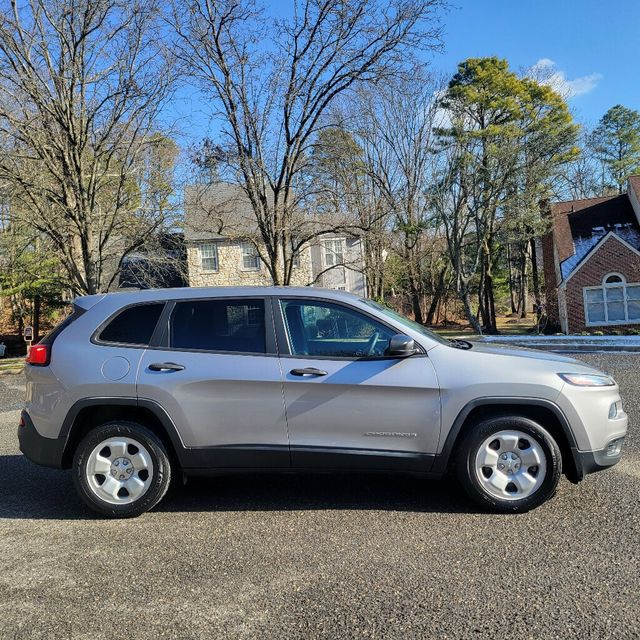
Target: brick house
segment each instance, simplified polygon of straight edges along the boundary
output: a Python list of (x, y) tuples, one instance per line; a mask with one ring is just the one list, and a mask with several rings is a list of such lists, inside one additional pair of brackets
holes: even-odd
[(550, 204), (551, 230), (542, 240), (543, 268), (545, 277), (547, 313), (550, 321), (559, 326), (564, 333), (622, 330), (629, 328), (640, 329), (640, 176), (629, 177), (627, 192), (621, 195), (560, 202)]
[[(254, 214), (244, 192), (236, 185), (221, 182), (207, 185), (192, 185), (185, 187), (185, 208), (184, 235), (187, 257), (189, 286), (262, 286), (273, 284), (270, 275), (258, 255), (255, 246), (250, 237), (256, 238)], [(291, 284), (299, 286), (315, 286), (343, 290), (362, 295), (366, 294), (363, 247), (361, 239), (344, 234), (327, 233), (322, 235), (312, 244), (303, 246), (295, 257)]]

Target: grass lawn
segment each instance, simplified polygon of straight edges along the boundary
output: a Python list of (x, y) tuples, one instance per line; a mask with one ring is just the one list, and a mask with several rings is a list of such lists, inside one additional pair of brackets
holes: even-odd
[[(524, 335), (531, 331), (535, 325), (535, 315), (531, 314), (524, 319), (506, 316), (498, 316), (496, 320), (497, 326), (500, 334), (509, 335)], [(468, 326), (459, 326), (443, 328), (433, 327), (434, 331), (445, 338), (463, 338), (467, 339), (479, 336)]]
[(17, 358), (4, 358), (0, 359), (0, 374), (10, 374), (21, 373), (24, 367), (24, 357)]

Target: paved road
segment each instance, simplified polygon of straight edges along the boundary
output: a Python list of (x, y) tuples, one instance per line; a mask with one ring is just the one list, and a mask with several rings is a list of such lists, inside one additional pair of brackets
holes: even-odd
[(133, 521), (103, 521), (90, 516), (75, 496), (68, 473), (31, 466), (17, 451), (15, 432), (22, 389), (20, 377), (0, 377), (0, 639), (229, 638), (518, 638), (640, 638), (640, 374), (640, 355), (588, 355), (581, 358), (611, 372), (621, 384), (632, 423), (625, 459), (613, 470), (591, 476), (577, 487), (563, 480), (557, 497), (532, 513), (515, 516), (478, 514), (450, 483), (382, 478), (290, 477), (232, 478), (195, 482), (170, 494), (156, 511)]

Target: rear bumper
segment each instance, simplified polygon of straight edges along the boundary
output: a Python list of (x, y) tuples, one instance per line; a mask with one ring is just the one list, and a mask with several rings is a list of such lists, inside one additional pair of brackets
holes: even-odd
[(56, 468), (62, 468), (63, 464), (63, 456), (66, 438), (48, 438), (39, 434), (29, 416), (27, 412), (23, 410), (21, 416), (20, 425), (18, 428), (18, 437), (20, 449), (25, 456), (34, 463), (44, 466)]

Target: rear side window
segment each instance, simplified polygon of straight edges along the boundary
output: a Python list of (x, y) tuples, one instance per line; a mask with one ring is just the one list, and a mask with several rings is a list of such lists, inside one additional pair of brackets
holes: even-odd
[(217, 351), (244, 353), (266, 353), (265, 324), (265, 308), (263, 299), (219, 299), (176, 302), (171, 318), (169, 344), (170, 348), (179, 349)]
[(154, 303), (137, 305), (124, 309), (103, 329), (98, 337), (98, 341), (113, 343), (146, 346), (150, 341), (165, 303)]

